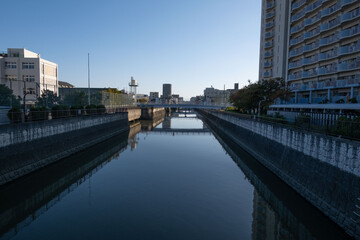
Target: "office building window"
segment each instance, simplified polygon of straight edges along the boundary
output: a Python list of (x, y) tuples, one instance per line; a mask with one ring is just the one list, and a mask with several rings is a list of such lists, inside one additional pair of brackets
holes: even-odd
[(34, 63), (23, 62), (22, 65), (22, 69), (34, 69)]
[(12, 69), (16, 69), (16, 62), (5, 62), (5, 68)]
[(35, 76), (33, 75), (23, 75), (23, 80), (29, 82), (35, 82)]
[(35, 89), (33, 88), (27, 88), (24, 90), (24, 94), (35, 94)]
[(15, 75), (5, 75), (6, 80), (15, 81), (17, 80), (17, 76)]

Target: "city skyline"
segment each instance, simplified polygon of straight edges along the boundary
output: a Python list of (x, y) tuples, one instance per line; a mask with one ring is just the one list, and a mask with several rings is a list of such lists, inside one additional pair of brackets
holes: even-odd
[[(156, 1), (151, 3), (144, 1), (107, 1), (102, 3), (82, 1), (74, 7), (69, 1), (53, 2), (36, 1), (31, 3), (24, 1), (2, 3), (5, 9), (16, 9), (16, 18), (11, 17), (12, 11), (5, 11), (3, 19), (12, 19), (4, 25), (4, 32), (11, 33), (11, 37), (3, 39), (0, 50), (5, 52), (7, 48), (24, 48), (39, 53), (42, 58), (56, 62), (59, 66), (59, 80), (68, 82), (78, 87), (87, 87), (87, 54), (90, 53), (91, 87), (108, 87), (127, 88), (131, 75), (139, 82), (138, 92), (147, 94), (151, 91), (160, 91), (163, 83), (172, 83), (175, 91), (189, 100), (190, 97), (201, 94), (205, 88), (212, 85), (216, 88), (222, 89), (225, 83), (226, 88), (232, 87), (234, 82), (239, 82), (240, 87), (246, 85), (248, 79), (258, 81), (261, 1), (242, 2), (231, 0), (225, 1)], [(36, 17), (32, 16), (33, 12), (38, 13)]]

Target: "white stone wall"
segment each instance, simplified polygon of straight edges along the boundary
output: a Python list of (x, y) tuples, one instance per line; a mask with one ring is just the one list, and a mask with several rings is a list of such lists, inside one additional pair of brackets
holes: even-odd
[(353, 174), (360, 177), (360, 143), (356, 141), (352, 141), (319, 134), (292, 129), (256, 121), (243, 119), (228, 114), (218, 113), (211, 113), (219, 118), (232, 123), (283, 145), (290, 148), (298, 151), (304, 154), (337, 167), (345, 171)]
[(0, 148), (8, 146), (14, 144), (24, 143), (50, 136), (78, 130), (111, 122), (127, 118), (127, 114), (114, 114), (110, 115), (99, 116), (89, 117), (67, 118), (55, 120), (51, 120), (39, 122), (34, 122), (22, 124), (14, 124), (9, 127), (0, 129)]

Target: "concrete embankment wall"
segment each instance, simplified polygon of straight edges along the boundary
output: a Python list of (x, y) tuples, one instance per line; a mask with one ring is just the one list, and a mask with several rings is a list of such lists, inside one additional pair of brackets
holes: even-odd
[(224, 133), (238, 145), (248, 152), (286, 183), (351, 235), (360, 239), (360, 168), (360, 143), (309, 132), (302, 131), (274, 124), (266, 123), (242, 118), (233, 114), (216, 111), (199, 111), (212, 128), (220, 129)]
[(107, 164), (122, 151), (125, 150), (128, 144), (128, 133), (124, 132), (93, 146), (88, 149), (49, 166), (43, 171), (39, 171), (9, 185), (4, 188), (0, 188), (0, 239), (11, 239), (23, 228), (30, 224), (59, 201)]
[(35, 122), (31, 122), (19, 124), (4, 125), (0, 126), (0, 185), (8, 182), (25, 175), (40, 168), (85, 149), (118, 134), (129, 130), (128, 113), (117, 113), (115, 114), (77, 117)]
[(140, 119), (141, 117), (142, 110), (139, 108), (132, 108), (134, 109), (129, 108), (129, 109), (124, 110), (127, 112), (128, 112), (128, 120), (130, 121), (134, 121)]
[(151, 120), (165, 117), (165, 113), (166, 114), (165, 108), (160, 108), (146, 107), (141, 109), (141, 119), (146, 120)]

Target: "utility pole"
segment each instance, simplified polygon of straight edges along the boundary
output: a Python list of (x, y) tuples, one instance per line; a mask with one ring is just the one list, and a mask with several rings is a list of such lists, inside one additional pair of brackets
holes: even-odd
[(90, 57), (88, 52), (88, 105), (90, 105)]

